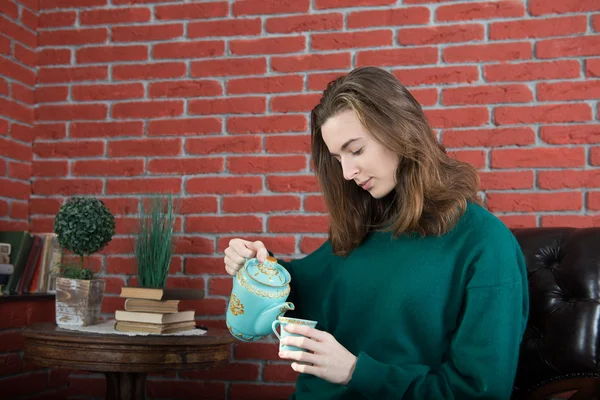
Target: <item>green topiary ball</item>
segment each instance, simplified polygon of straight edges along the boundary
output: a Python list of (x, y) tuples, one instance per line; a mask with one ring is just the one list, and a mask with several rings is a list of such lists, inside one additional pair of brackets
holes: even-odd
[(54, 230), (62, 247), (80, 256), (89, 255), (94, 253), (104, 248), (110, 241), (115, 232), (115, 222), (114, 217), (108, 208), (102, 201), (95, 198), (90, 198), (74, 197), (62, 206), (55, 218), (54, 223)]

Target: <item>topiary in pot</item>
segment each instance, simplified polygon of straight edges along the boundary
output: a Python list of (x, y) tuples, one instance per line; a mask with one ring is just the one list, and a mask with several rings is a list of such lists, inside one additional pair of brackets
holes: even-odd
[(76, 197), (71, 199), (61, 207), (54, 220), (54, 230), (57, 235), (61, 247), (79, 256), (79, 263), (75, 264), (62, 263), (56, 285), (56, 319), (58, 325), (78, 325), (83, 326), (95, 324), (98, 320), (105, 286), (105, 280), (95, 279), (93, 271), (85, 266), (86, 257), (103, 249), (110, 241), (115, 232), (115, 223), (114, 216), (102, 201), (95, 198), (88, 198)]

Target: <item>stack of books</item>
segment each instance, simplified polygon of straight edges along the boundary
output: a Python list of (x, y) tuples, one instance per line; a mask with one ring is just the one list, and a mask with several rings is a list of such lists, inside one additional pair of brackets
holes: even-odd
[(200, 289), (165, 289), (122, 287), (120, 297), (125, 298), (124, 310), (115, 310), (115, 329), (119, 331), (134, 332), (142, 332), (156, 334), (164, 334), (178, 332), (195, 329), (195, 310), (180, 310), (180, 300), (195, 300), (204, 298), (204, 291)]

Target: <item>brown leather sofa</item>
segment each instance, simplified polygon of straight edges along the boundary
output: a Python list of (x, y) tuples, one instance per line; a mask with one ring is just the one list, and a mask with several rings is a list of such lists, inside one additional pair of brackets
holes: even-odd
[(513, 230), (526, 258), (528, 271), (530, 295), (530, 316), (520, 351), (519, 363), (512, 400), (524, 400), (566, 398), (573, 400), (585, 400), (600, 399), (600, 227), (594, 228), (530, 228)]

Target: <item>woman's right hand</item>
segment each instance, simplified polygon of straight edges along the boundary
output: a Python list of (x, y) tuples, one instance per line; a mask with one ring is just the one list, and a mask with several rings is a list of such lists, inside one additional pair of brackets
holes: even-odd
[(259, 262), (264, 262), (269, 254), (263, 243), (260, 241), (251, 242), (238, 238), (230, 239), (229, 246), (224, 250), (225, 255), (224, 259), (226, 272), (230, 275), (235, 276), (239, 270), (244, 264), (247, 258), (248, 259), (256, 257)]

